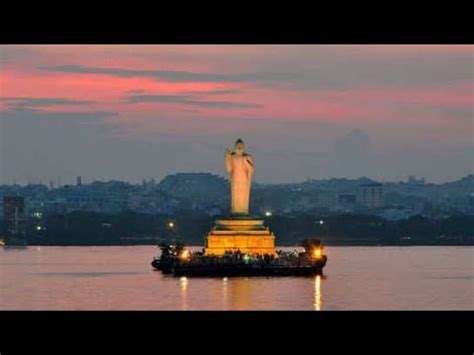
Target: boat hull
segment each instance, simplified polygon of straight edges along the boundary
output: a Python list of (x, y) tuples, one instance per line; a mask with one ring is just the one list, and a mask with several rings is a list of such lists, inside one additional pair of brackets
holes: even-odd
[(246, 264), (242, 263), (236, 264), (200, 264), (182, 263), (178, 262), (174, 263), (162, 263), (158, 260), (153, 260), (152, 265), (156, 270), (160, 270), (165, 274), (170, 274), (177, 277), (236, 277), (259, 276), (303, 276), (322, 275), (327, 258), (323, 258), (319, 261), (316, 261), (310, 264), (291, 266), (284, 266), (272, 264)]

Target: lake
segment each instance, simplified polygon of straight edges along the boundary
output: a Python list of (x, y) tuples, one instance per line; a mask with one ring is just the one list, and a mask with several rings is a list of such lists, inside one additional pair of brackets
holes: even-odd
[(386, 310), (426, 310), (431, 309), (474, 310), (474, 247), (465, 246), (433, 247), (326, 247), (328, 261), (322, 277), (240, 278), (174, 278), (153, 270), (150, 263), (159, 250), (153, 246), (72, 247), (58, 247), (30, 246), (24, 249), (0, 247), (0, 310)]

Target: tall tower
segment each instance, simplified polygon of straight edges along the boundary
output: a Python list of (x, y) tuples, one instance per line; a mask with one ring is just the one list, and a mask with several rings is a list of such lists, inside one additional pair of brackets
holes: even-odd
[(381, 183), (370, 183), (361, 185), (362, 191), (362, 204), (370, 208), (375, 208), (382, 207), (383, 203), (383, 191)]

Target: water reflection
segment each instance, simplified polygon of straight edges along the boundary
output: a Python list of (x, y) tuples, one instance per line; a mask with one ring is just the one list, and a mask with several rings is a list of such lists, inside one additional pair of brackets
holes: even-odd
[(319, 275), (318, 274), (315, 278), (314, 299), (314, 309), (318, 311), (321, 310), (322, 303), (321, 286), (321, 278), (323, 278)]
[(244, 309), (250, 309), (251, 298), (250, 297), (250, 288), (251, 286), (248, 278), (232, 278), (231, 280), (223, 282), (224, 291), (226, 294), (226, 306), (230, 306), (231, 309), (243, 310)]
[(181, 303), (183, 311), (188, 309), (188, 281), (187, 277), (182, 277), (180, 278), (181, 294), (181, 299), (182, 297)]
[(224, 310), (228, 310), (228, 279), (229, 278), (225, 277), (223, 279), (222, 285), (223, 283), (222, 291), (223, 289), (223, 298), (222, 296), (223, 304), (223, 308)]
[[(155, 247), (146, 246), (126, 247), (50, 247), (42, 246), (40, 251), (34, 247), (17, 250), (6, 250), (0, 246), (0, 310), (148, 310), (152, 309), (169, 310), (219, 310), (223, 309), (276, 310), (380, 309), (401, 310), (415, 309), (426, 310), (438, 309), (473, 310), (473, 296), (472, 247), (353, 247), (331, 247), (332, 262), (327, 267), (328, 276), (267, 278), (257, 277), (247, 279), (231, 277), (226, 281), (221, 278), (176, 278), (152, 271), (148, 261), (155, 255)], [(88, 277), (99, 273), (109, 273), (96, 277)], [(73, 275), (89, 275), (86, 277), (69, 277)]]

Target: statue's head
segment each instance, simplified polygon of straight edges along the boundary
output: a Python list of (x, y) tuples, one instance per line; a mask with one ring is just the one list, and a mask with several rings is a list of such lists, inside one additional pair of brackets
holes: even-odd
[(240, 138), (236, 140), (235, 146), (235, 150), (236, 154), (241, 155), (243, 154), (245, 150), (245, 146), (243, 141)]

